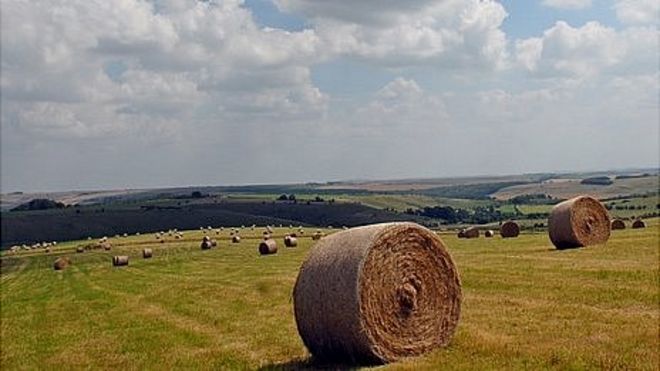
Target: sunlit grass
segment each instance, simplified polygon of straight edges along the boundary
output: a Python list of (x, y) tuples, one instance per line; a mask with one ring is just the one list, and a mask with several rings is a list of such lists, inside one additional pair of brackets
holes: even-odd
[[(198, 245), (202, 235), (209, 232), (189, 231), (181, 242), (167, 236), (168, 243), (159, 243), (152, 234), (115, 239), (113, 251), (72, 252), (78, 242), (58, 245), (58, 251), (46, 256), (42, 251), (4, 258), (0, 285), (2, 346), (1, 359), (2, 369), (103, 368), (200, 369), (304, 366), (309, 357), (296, 331), (291, 302), (292, 287), (300, 265), (313, 241), (303, 237), (298, 248), (285, 249), (280, 238), (289, 228), (277, 229), (279, 253), (273, 256), (259, 257), (256, 246), (262, 231), (245, 229), (241, 244), (229, 244), (227, 228), (221, 235), (217, 249), (202, 251)], [(394, 364), (392, 368), (417, 369), (551, 368), (566, 369), (656, 369), (658, 357), (658, 323), (659, 319), (658, 268), (659, 229), (656, 219), (648, 229), (615, 231), (607, 245), (567, 251), (554, 250), (545, 234), (525, 234), (516, 239), (457, 240), (453, 234), (442, 235), (458, 266), (463, 283), (464, 301), (460, 325), (451, 346), (422, 357)], [(62, 273), (51, 270), (51, 263), (60, 252), (72, 257), (73, 265)], [(112, 254), (129, 254), (131, 259), (129, 267), (113, 268), (110, 263)], [(153, 247), (155, 257), (143, 261), (140, 254), (142, 247)]]

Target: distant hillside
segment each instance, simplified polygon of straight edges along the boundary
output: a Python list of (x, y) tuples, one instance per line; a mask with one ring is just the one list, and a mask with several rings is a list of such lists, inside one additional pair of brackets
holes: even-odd
[(143, 208), (135, 207), (122, 209), (112, 208), (71, 208), (38, 212), (26, 212), (6, 213), (0, 221), (1, 225), (2, 246), (43, 241), (59, 241), (128, 233), (160, 231), (174, 228), (183, 229), (196, 229), (202, 226), (212, 226), (267, 225), (290, 224), (311, 226), (352, 226), (390, 221), (413, 220), (424, 223), (425, 218), (396, 213), (353, 203), (323, 203), (237, 202), (224, 202), (215, 204), (197, 204), (183, 207)]

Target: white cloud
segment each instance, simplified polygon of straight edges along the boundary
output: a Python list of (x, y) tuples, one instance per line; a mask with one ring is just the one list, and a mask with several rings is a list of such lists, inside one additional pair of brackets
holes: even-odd
[[(271, 117), (293, 118), (324, 110), (326, 98), (311, 82), (309, 66), (321, 57), (318, 38), (313, 30), (295, 32), (257, 27), (249, 11), (241, 6), (243, 1), (205, 2), (183, 1), (160, 1), (156, 4), (144, 1), (58, 1), (37, 0), (3, 2), (2, 23), (2, 97), (5, 110), (19, 127), (35, 135), (107, 136), (138, 132), (168, 133), (179, 130), (171, 125), (195, 125), (189, 118), (213, 111), (216, 120), (229, 119), (222, 113), (268, 111)], [(108, 72), (107, 65), (123, 65), (123, 71)]]
[(590, 7), (592, 4), (592, 0), (543, 0), (542, 3), (545, 6), (554, 8), (565, 9), (582, 9)]
[(549, 78), (555, 77), (584, 78), (592, 77), (605, 71), (618, 69), (622, 73), (635, 73), (644, 72), (657, 58), (657, 30), (650, 28), (631, 28), (620, 31), (604, 26), (597, 22), (590, 22), (579, 28), (572, 27), (563, 21), (559, 21), (551, 28), (545, 31), (542, 37), (517, 40), (516, 45), (516, 58), (519, 64), (537, 76)]
[(458, 69), (498, 69), (505, 65), (507, 54), (507, 43), (505, 34), (500, 28), (507, 14), (503, 6), (496, 1), (462, 0), (365, 1), (281, 0), (275, 0), (281, 10), (301, 13), (311, 18), (319, 37), (324, 41), (324, 45), (335, 54), (356, 57), (380, 64), (399, 66), (408, 66), (423, 63), (439, 64)]
[(656, 0), (617, 0), (614, 7), (618, 18), (621, 22), (628, 24), (653, 24), (657, 25), (660, 18), (660, 3)]

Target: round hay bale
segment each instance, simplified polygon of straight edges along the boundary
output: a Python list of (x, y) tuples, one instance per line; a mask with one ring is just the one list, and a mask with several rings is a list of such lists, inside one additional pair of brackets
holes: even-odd
[(294, 289), (294, 310), (298, 330), (306, 347), (317, 359), (366, 363), (386, 363), (406, 357), (419, 355), (448, 344), (452, 337), (459, 321), (462, 295), (459, 275), (453, 261), (441, 239), (431, 231), (415, 223), (386, 223), (350, 229), (333, 234), (315, 245), (300, 269)]
[(638, 229), (645, 228), (646, 226), (645, 222), (643, 220), (639, 219), (638, 219), (633, 222), (632, 227), (634, 229)]
[(107, 242), (105, 242), (101, 244), (101, 248), (102, 248), (106, 251), (110, 251), (112, 247), (111, 243)]
[(266, 232), (269, 234), (273, 234), (274, 232), (272, 227), (270, 226), (266, 226)]
[(504, 238), (515, 238), (519, 236), (520, 232), (520, 227), (518, 223), (514, 221), (505, 221), (500, 227), (500, 235)]
[(232, 237), (232, 243), (240, 243), (241, 239), (240, 236), (236, 235)]
[(129, 257), (124, 255), (125, 256), (113, 256), (112, 262), (113, 264), (113, 266), (124, 266), (128, 265), (129, 261)]
[(293, 232), (295, 233), (291, 233), (290, 236), (294, 238), (297, 238), (297, 233)]
[(296, 247), (298, 243), (297, 242), (297, 238), (296, 238), (292, 236), (286, 236), (284, 239), (284, 243), (286, 247)]
[(575, 198), (562, 202), (554, 206), (548, 221), (549, 232), (549, 236), (553, 244), (559, 249), (563, 249), (580, 247), (605, 243), (609, 239), (610, 233), (610, 217), (605, 207), (597, 200), (588, 196), (580, 196)]
[(79, 246), (76, 248), (76, 252), (79, 253), (83, 253), (85, 250), (83, 246)]
[(214, 239), (213, 238), (210, 242), (212, 247), (216, 247), (217, 245), (217, 241)]
[(324, 235), (320, 232), (315, 232), (312, 236), (312, 240), (320, 240), (323, 236)]
[(626, 228), (625, 222), (623, 220), (619, 219), (615, 219), (611, 221), (611, 229), (614, 230), (622, 230)]
[(45, 253), (50, 253), (51, 252), (51, 248), (49, 247), (48, 246), (45, 250)]
[(160, 241), (161, 244), (165, 243), (165, 241), (166, 240), (162, 239)]
[(203, 250), (207, 250), (212, 248), (212, 244), (211, 241), (203, 240), (200, 245), (201, 249)]
[(277, 245), (275, 240), (273, 239), (267, 239), (260, 242), (259, 247), (259, 251), (261, 255), (266, 255), (273, 254), (277, 253)]
[(142, 252), (144, 260), (152, 257), (153, 253), (152, 249), (150, 248), (144, 248)]
[(465, 238), (465, 230), (467, 229), (463, 228), (458, 231), (457, 236), (459, 238)]
[(208, 236), (204, 236), (203, 239), (203, 241), (210, 241), (210, 237)]
[(472, 239), (473, 238), (478, 238), (480, 234), (479, 230), (475, 227), (469, 227), (464, 230), (464, 238)]
[(69, 266), (71, 263), (70, 259), (67, 257), (59, 257), (54, 261), (53, 265), (53, 269), (56, 270), (62, 270)]
[(494, 233), (495, 234), (493, 230), (488, 230), (486, 231), (485, 231), (484, 235), (486, 238), (490, 238), (494, 237)]

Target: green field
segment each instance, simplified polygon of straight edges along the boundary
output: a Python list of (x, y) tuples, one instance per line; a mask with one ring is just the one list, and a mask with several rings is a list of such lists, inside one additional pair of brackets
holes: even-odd
[[(281, 246), (278, 255), (259, 257), (256, 246), (261, 230), (241, 232), (246, 238), (239, 244), (229, 244), (227, 229), (223, 232), (216, 250), (199, 250), (200, 231), (186, 232), (185, 239), (158, 243), (152, 234), (111, 240), (115, 244), (111, 253), (131, 255), (129, 267), (112, 268), (110, 253), (96, 250), (78, 254), (72, 251), (79, 242), (59, 244), (54, 253), (28, 252), (2, 258), (1, 290), (2, 369), (76, 369), (80, 368), (179, 369), (271, 369), (313, 366), (296, 330), (291, 301), (292, 288), (299, 266), (314, 241), (304, 237), (298, 248), (288, 249)], [(615, 231), (607, 245), (559, 252), (551, 247), (546, 234), (523, 234), (518, 239), (459, 240), (452, 234), (442, 235), (460, 271), (464, 293), (462, 316), (456, 336), (450, 346), (422, 357), (387, 366), (396, 369), (657, 369), (659, 354), (658, 326), (659, 316), (658, 270), (659, 224), (656, 218), (647, 229)], [(50, 269), (56, 255), (70, 255), (74, 264), (62, 273)], [(139, 258), (142, 247), (154, 248), (154, 257), (148, 261)], [(277, 229), (278, 243), (289, 229)]]

